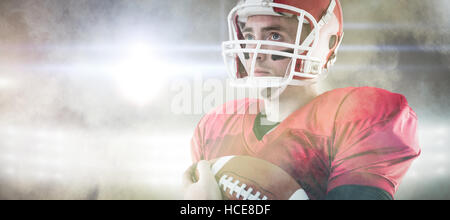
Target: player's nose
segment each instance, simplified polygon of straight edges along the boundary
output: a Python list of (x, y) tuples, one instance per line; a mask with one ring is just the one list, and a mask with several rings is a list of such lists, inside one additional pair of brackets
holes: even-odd
[(246, 59), (252, 61), (255, 54), (256, 54), (257, 58), (256, 56), (257, 63), (258, 61), (260, 62), (265, 60), (267, 56), (267, 55), (257, 51), (254, 53), (246, 53), (245, 55)]

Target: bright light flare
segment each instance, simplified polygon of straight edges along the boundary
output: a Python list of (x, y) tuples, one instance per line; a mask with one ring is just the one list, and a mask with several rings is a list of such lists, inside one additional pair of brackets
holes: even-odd
[(138, 105), (145, 105), (151, 102), (161, 90), (166, 80), (164, 76), (166, 68), (163, 61), (157, 58), (157, 54), (152, 49), (149, 44), (144, 41), (137, 41), (127, 46), (121, 60), (115, 67), (113, 71), (115, 80), (122, 95), (127, 99)]
[(13, 84), (11, 80), (3, 78), (0, 78), (0, 89), (3, 89), (10, 88), (12, 85)]

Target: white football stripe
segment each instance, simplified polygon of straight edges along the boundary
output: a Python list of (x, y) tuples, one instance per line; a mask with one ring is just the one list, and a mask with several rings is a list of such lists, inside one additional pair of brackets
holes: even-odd
[(228, 161), (234, 157), (234, 155), (232, 156), (225, 156), (220, 158), (216, 161), (212, 167), (212, 171), (214, 175), (216, 175)]
[(309, 200), (309, 198), (306, 193), (303, 189), (300, 189), (296, 191), (289, 199), (290, 200)]

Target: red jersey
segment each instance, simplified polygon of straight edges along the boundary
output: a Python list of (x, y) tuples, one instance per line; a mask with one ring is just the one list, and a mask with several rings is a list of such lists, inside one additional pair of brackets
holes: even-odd
[[(253, 131), (253, 127), (256, 114), (247, 110), (254, 105), (258, 105), (259, 100), (251, 99), (236, 100), (225, 104), (203, 117), (196, 128), (191, 143), (193, 161), (208, 160), (228, 155), (247, 155), (267, 160), (283, 169), (296, 179), (311, 199), (324, 199), (329, 191), (339, 186), (352, 184), (377, 187), (384, 190), (394, 196), (401, 180), (413, 161), (420, 153), (416, 131), (417, 123), (417, 117), (415, 113), (409, 106), (403, 95), (392, 93), (382, 89), (367, 87), (356, 88), (350, 87), (329, 91), (317, 97), (306, 105), (292, 113), (271, 132), (265, 135), (262, 140), (258, 140)], [(223, 114), (231, 105), (235, 105), (233, 114)]]

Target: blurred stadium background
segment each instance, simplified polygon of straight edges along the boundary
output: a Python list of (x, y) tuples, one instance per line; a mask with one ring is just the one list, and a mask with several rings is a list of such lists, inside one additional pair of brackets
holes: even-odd
[[(175, 85), (186, 81), (194, 86), (194, 79), (218, 79), (225, 83), (226, 74), (220, 53), (220, 43), (227, 39), (226, 16), (236, 0), (132, 0), (128, 1), (112, 0), (0, 0), (0, 199), (180, 199), (181, 174), (190, 164), (190, 139), (194, 128), (204, 112), (195, 110), (190, 114), (174, 113), (172, 107), (173, 98), (180, 92)], [(334, 70), (323, 86), (327, 89), (350, 86), (375, 86), (404, 94), (419, 117), (419, 132), (422, 154), (413, 164), (399, 188), (395, 199), (450, 199), (449, 143), (450, 45), (450, 2), (446, 0), (423, 1), (419, 0), (341, 0), (344, 12), (345, 38)], [(212, 92), (205, 90), (199, 92), (204, 95)], [(193, 92), (188, 95), (194, 98), (198, 93)]]

